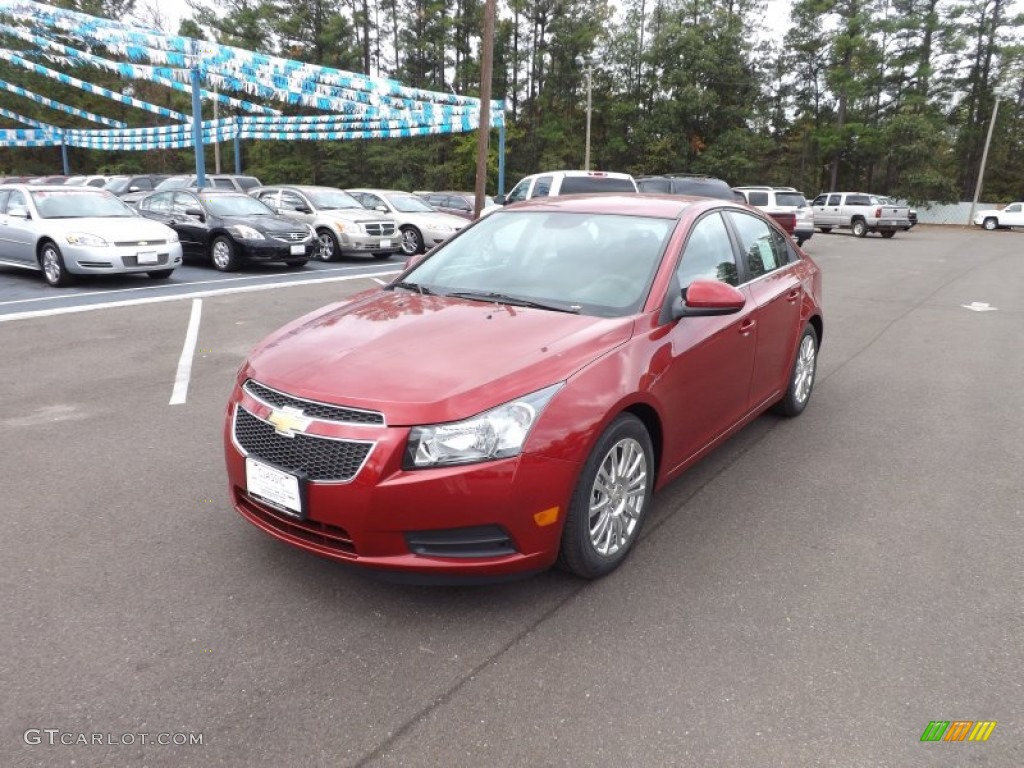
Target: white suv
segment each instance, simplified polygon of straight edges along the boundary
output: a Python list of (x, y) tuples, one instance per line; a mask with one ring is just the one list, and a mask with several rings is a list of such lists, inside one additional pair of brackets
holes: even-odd
[(596, 171), (566, 170), (534, 174), (524, 178), (505, 196), (499, 195), (494, 198), (496, 205), (484, 209), (481, 215), (489, 214), (503, 205), (541, 197), (550, 197), (571, 194), (606, 193), (638, 193), (638, 188), (632, 176), (624, 173)]
[(782, 215), (791, 214), (796, 218), (791, 234), (800, 246), (813, 235), (814, 227), (813, 210), (801, 192), (791, 187), (749, 186), (733, 188), (742, 194), (749, 205), (760, 208), (777, 219)]

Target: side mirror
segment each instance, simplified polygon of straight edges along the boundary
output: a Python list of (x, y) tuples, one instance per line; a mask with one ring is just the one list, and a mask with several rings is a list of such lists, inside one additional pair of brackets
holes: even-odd
[(31, 218), (31, 215), (27, 208), (18, 206), (13, 208), (8, 211), (8, 215), (13, 217), (25, 219), (27, 220)]
[(506, 205), (506, 197), (503, 193), (498, 195), (494, 196), (493, 200), (494, 204), (499, 205)]
[(739, 312), (746, 304), (746, 297), (737, 288), (717, 280), (698, 279), (682, 290), (679, 298), (672, 302), (672, 319), (684, 317), (729, 315)]
[(130, 185), (128, 189), (129, 192), (135, 192), (140, 191), (140, 187), (136, 185)]
[(188, 216), (197, 218), (201, 221), (205, 221), (205, 216), (203, 210), (199, 208), (188, 208), (183, 212)]
[(389, 214), (389, 209), (384, 205), (377, 205), (379, 206), (375, 206), (373, 210), (387, 214), (388, 212)]

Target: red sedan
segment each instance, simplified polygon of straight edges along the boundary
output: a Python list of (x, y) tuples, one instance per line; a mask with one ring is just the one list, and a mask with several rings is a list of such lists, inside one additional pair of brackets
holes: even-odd
[(414, 263), (390, 284), (315, 311), (275, 332), (255, 349), (241, 369), (227, 409), (225, 443), (230, 495), (237, 510), (258, 528), (287, 543), (329, 558), (419, 580), (490, 580), (560, 566), (589, 579), (617, 568), (635, 544), (651, 505), (652, 494), (769, 407), (791, 417), (803, 412), (811, 393), (823, 328), (820, 270), (769, 217), (729, 201), (646, 195), (556, 197), (512, 206), (482, 219)]

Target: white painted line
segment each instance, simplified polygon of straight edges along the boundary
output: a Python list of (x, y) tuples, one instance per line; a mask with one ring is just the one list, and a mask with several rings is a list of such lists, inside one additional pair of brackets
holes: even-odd
[(968, 305), (966, 304), (960, 306), (966, 309), (977, 312), (981, 312), (998, 311), (998, 308), (992, 306), (986, 302), (979, 302), (975, 301)]
[(53, 316), (120, 307), (127, 307), (189, 299), (202, 298), (239, 293), (255, 292), (283, 287), (298, 287), (317, 284), (346, 281), (398, 274), (400, 270), (389, 272), (382, 272), (313, 279), (297, 280), (248, 286), (239, 286), (217, 290), (212, 290), (165, 296), (158, 296), (120, 301), (62, 307), (44, 310), (37, 310), (7, 314), (0, 314), (0, 323), (18, 320)]
[(375, 277), (371, 278), (376, 282), (381, 285), (387, 285), (388, 283), (387, 281), (381, 280)]
[(174, 385), (169, 405), (184, 404), (186, 400), (195, 348), (197, 341), (202, 310), (202, 298), (193, 299), (191, 314), (181, 355), (179, 359)]
[[(148, 285), (129, 288), (112, 289), (52, 295), (23, 299), (18, 299), (0, 302), (0, 307), (21, 304), (50, 301), (62, 298), (77, 298), (112, 294), (121, 295), (139, 291), (157, 292), (174, 290), (183, 286), (217, 285), (228, 283), (266, 279), (274, 279), (278, 275), (253, 275), (177, 283), (164, 283), (157, 285)], [(366, 269), (366, 266), (353, 265), (351, 266), (323, 269), (316, 271), (326, 273), (343, 271), (347, 273), (357, 269)], [(297, 281), (293, 279), (281, 279), (279, 284), (291, 284)]]

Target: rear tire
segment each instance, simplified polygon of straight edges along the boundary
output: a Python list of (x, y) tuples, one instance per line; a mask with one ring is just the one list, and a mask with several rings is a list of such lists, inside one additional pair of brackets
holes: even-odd
[(39, 259), (46, 282), (53, 287), (65, 287), (70, 285), (75, 281), (75, 277), (67, 271), (62, 254), (56, 244), (47, 240), (41, 247)]
[(622, 413), (612, 422), (598, 440), (581, 471), (566, 514), (558, 560), (559, 567), (583, 578), (594, 579), (608, 574), (623, 562), (637, 541), (649, 508), (654, 484), (654, 455), (650, 437), (643, 423), (634, 414)]
[(990, 217), (985, 219), (983, 223), (983, 227), (985, 230), (992, 231), (996, 230), (998, 227), (998, 221), (995, 217)]
[(800, 415), (806, 407), (812, 391), (816, 373), (818, 345), (818, 337), (814, 327), (808, 323), (801, 336), (786, 393), (783, 397), (773, 408), (776, 413), (788, 417), (794, 417)]
[(857, 219), (852, 222), (851, 228), (854, 236), (860, 238), (864, 238), (867, 234), (867, 227), (865, 222), (861, 219)]

